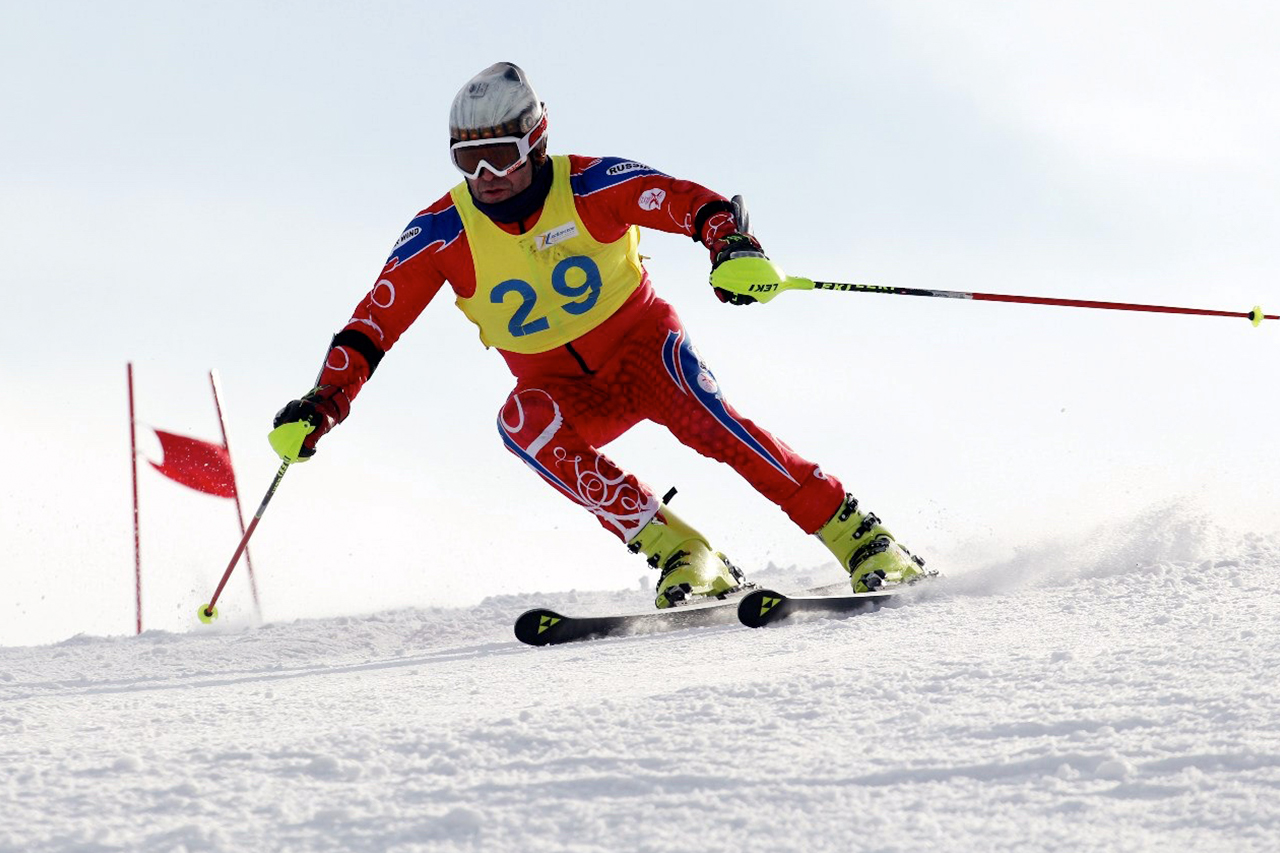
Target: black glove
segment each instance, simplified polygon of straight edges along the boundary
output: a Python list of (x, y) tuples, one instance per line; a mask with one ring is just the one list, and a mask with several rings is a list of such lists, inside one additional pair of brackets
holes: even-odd
[(350, 403), (344, 391), (339, 386), (322, 386), (316, 388), (300, 399), (290, 401), (275, 416), (273, 426), (277, 428), (288, 423), (305, 422), (313, 426), (314, 430), (305, 438), (298, 455), (300, 459), (309, 458), (315, 454), (316, 445), (320, 438), (336, 425), (344, 420), (349, 413)]
[[(712, 240), (708, 247), (711, 253), (712, 265), (712, 273), (723, 264), (735, 258), (750, 257), (766, 258), (758, 241), (750, 234), (733, 233)], [(754, 297), (743, 294), (736, 294), (717, 286), (714, 290), (721, 302), (733, 305), (748, 305), (757, 301)]]

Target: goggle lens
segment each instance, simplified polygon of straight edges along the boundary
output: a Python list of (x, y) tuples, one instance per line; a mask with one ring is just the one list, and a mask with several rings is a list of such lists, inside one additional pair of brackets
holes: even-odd
[(547, 126), (545, 107), (541, 120), (522, 137), (503, 137), (492, 139), (453, 142), (450, 147), (451, 157), (456, 167), (470, 179), (479, 179), (481, 169), (486, 169), (496, 176), (503, 177), (521, 166), (528, 157), (530, 152), (542, 138)]
[(482, 164), (487, 165), (491, 171), (507, 173), (520, 165), (524, 158), (521, 156), (520, 147), (517, 143), (505, 141), (482, 145), (452, 148), (454, 164), (465, 174), (472, 177), (478, 177)]

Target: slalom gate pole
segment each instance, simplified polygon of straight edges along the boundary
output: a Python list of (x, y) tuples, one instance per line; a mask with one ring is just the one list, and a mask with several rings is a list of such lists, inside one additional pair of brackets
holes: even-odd
[(198, 619), (207, 624), (217, 618), (216, 604), (237, 562), (247, 546), (248, 542), (274, 494), (293, 460), (285, 459), (282, 463), (247, 529), (233, 555), (210, 601), (198, 609)]
[(1280, 315), (1264, 313), (1259, 305), (1248, 311), (1233, 311), (1060, 298), (938, 290), (851, 283), (817, 281), (798, 277), (787, 277), (779, 286), (775, 294), (784, 290), (824, 290), (928, 297), (983, 301), (1061, 306), (1098, 309), (1244, 318), (1250, 320), (1255, 327), (1265, 320), (1278, 320)]
[[(210, 369), (209, 374), (212, 393), (222, 435), (223, 447), (227, 454), (229, 464), (231, 460), (229, 442), (226, 427), (220, 400), (220, 391), (218, 378), (214, 371)], [(258, 619), (262, 618), (260, 601), (251, 554), (246, 547), (244, 555), (253, 600)], [(232, 488), (237, 520), (243, 536), (246, 532), (246, 528), (238, 488), (238, 484), (234, 472), (234, 464), (230, 464), (232, 472)]]
[(142, 579), (141, 574), (138, 475), (138, 455), (136, 437), (136, 422), (134, 402), (133, 362), (127, 362), (127, 369), (130, 427), (130, 437), (133, 495), (133, 515), (135, 562), (135, 594), (136, 616), (136, 634), (142, 634)]

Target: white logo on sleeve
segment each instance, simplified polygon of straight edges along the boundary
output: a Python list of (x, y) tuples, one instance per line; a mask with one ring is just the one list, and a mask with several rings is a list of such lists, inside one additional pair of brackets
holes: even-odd
[(404, 231), (393, 247), (393, 252), (399, 249), (423, 232), (421, 228), (415, 226)]
[(606, 175), (613, 177), (635, 170), (647, 170), (649, 167), (641, 163), (630, 161), (617, 163), (606, 169)]
[(659, 188), (652, 188), (644, 192), (639, 198), (638, 203), (641, 208), (647, 211), (659, 210), (665, 202), (666, 192)]
[[(395, 303), (396, 293), (394, 284), (388, 280), (382, 278), (374, 287), (371, 291), (368, 298), (373, 305), (380, 308), (389, 308)], [(380, 299), (380, 295), (385, 293), (385, 302)]]
[[(332, 349), (326, 361), (326, 368), (338, 372), (345, 371), (350, 365), (350, 359), (349, 354), (344, 347), (339, 346)], [(334, 355), (341, 353), (344, 362), (340, 365), (334, 363)]]

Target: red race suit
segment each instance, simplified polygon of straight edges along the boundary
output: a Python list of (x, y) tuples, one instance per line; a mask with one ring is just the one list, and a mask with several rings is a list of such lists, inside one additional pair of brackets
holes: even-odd
[[(656, 295), (647, 273), (637, 259), (631, 288), (619, 306), (594, 327), (544, 352), (516, 352), (498, 347), (517, 382), (498, 414), (498, 431), (506, 447), (559, 492), (595, 514), (605, 528), (628, 543), (655, 514), (660, 502), (654, 491), (601, 453), (600, 449), (643, 419), (665, 426), (680, 442), (706, 456), (728, 464), (807, 533), (813, 533), (837, 511), (844, 498), (843, 485), (738, 412), (728, 402), (671, 306)], [(490, 313), (517, 306), (509, 327), (514, 335), (546, 328), (518, 280), (483, 282), (477, 295), (477, 267), (488, 265), (488, 256), (475, 257), (472, 242), (507, 238), (495, 231), (483, 237), (467, 198), (456, 189), (417, 215), (402, 233), (376, 282), (334, 341), (318, 384), (338, 387), (351, 401), (386, 353), (448, 281), (461, 308), (471, 303)], [(633, 226), (683, 234), (705, 244), (736, 229), (723, 197), (693, 182), (676, 179), (632, 160), (572, 156), (560, 159), (554, 181), (567, 174), (575, 221), (585, 226), (593, 245), (615, 246), (637, 234)], [(556, 291), (580, 299), (564, 306), (569, 311), (595, 295), (568, 272), (555, 282)], [(523, 222), (504, 224), (485, 218), (513, 238), (538, 231), (539, 210)], [(563, 184), (550, 191), (568, 199)]]

